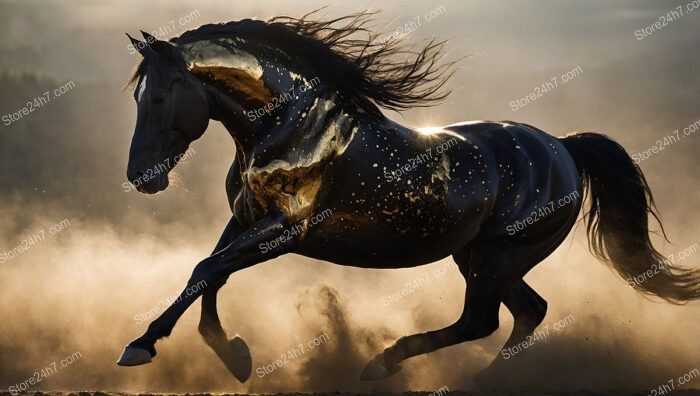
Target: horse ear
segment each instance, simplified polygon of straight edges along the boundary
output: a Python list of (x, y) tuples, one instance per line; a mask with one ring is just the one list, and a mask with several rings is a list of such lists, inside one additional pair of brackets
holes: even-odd
[(146, 32), (142, 30), (140, 30), (141, 34), (148, 44), (151, 44), (157, 41), (157, 38)]
[(141, 55), (145, 57), (149, 51), (151, 51), (147, 43), (142, 41), (140, 41), (134, 38), (127, 33), (126, 34), (127, 36), (130, 40), (135, 50), (139, 52)]
[(172, 61), (172, 63), (176, 63), (178, 53), (175, 47), (171, 44), (165, 41), (159, 40), (153, 36), (146, 32), (142, 31), (141, 32), (145, 40), (144, 44), (147, 44), (150, 49), (159, 55), (167, 61)]

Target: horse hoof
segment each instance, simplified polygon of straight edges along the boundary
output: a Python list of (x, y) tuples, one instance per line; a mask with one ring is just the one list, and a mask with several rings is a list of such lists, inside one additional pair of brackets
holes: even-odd
[(386, 364), (383, 353), (380, 353), (373, 358), (364, 368), (361, 373), (360, 380), (365, 381), (381, 380), (389, 377), (400, 370), (400, 367), (398, 366), (393, 370), (389, 370), (386, 366)]
[(228, 341), (229, 345), (233, 354), (233, 359), (225, 363), (231, 373), (242, 383), (246, 382), (250, 377), (252, 370), (252, 360), (249, 348), (244, 340), (238, 336), (236, 336)]
[(140, 348), (131, 346), (127, 346), (124, 350), (117, 362), (118, 365), (123, 366), (135, 366), (149, 363), (153, 360), (150, 352), (145, 349)]

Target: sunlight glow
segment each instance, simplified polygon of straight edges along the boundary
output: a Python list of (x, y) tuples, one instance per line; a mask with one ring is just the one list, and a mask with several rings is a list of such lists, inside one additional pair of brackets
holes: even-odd
[(428, 137), (437, 137), (443, 135), (448, 135), (459, 139), (465, 141), (465, 137), (456, 132), (448, 129), (444, 129), (443, 127), (421, 127), (415, 129), (420, 135)]
[(420, 127), (422, 128), (417, 128), (417, 130), (420, 134), (425, 135), (431, 135), (439, 133), (444, 131), (442, 127)]

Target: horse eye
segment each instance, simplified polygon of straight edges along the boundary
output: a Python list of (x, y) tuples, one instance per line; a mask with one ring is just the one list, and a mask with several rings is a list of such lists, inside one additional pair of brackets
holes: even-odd
[(161, 104), (165, 101), (165, 97), (163, 96), (154, 96), (152, 99), (152, 104), (157, 105), (157, 104)]

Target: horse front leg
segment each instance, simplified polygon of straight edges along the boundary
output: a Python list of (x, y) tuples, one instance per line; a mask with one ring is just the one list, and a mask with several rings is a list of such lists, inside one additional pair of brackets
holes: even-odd
[[(212, 349), (225, 365), (230, 372), (241, 382), (247, 381), (252, 371), (252, 361), (249, 348), (244, 340), (239, 336), (229, 339), (221, 324), (217, 310), (217, 296), (220, 289), (226, 282), (229, 276), (224, 276), (204, 291), (202, 297), (202, 308), (198, 330), (207, 344)], [(232, 217), (220, 238), (212, 254), (214, 254), (223, 249), (245, 231), (234, 216)]]
[[(285, 231), (289, 225), (287, 216), (279, 212), (273, 212), (262, 219), (251, 228), (243, 232), (232, 242), (223, 249), (205, 259), (196, 266), (186, 287), (175, 302), (162, 314), (149, 325), (146, 332), (127, 346), (119, 359), (117, 363), (124, 366), (133, 366), (148, 363), (156, 354), (154, 346), (157, 340), (170, 334), (177, 321), (192, 303), (210, 287), (221, 287), (221, 281), (233, 273), (240, 270), (293, 251), (298, 241), (297, 237), (285, 238)], [(277, 239), (276, 249), (261, 249), (260, 246)]]
[(245, 382), (250, 377), (252, 370), (252, 360), (249, 348), (243, 338), (238, 336), (228, 339), (227, 335), (221, 324), (217, 310), (217, 294), (219, 290), (225, 283), (226, 279), (223, 279), (220, 284), (207, 289), (202, 296), (202, 308), (199, 326), (199, 331), (207, 344), (212, 349), (225, 365), (232, 375), (241, 382)]

